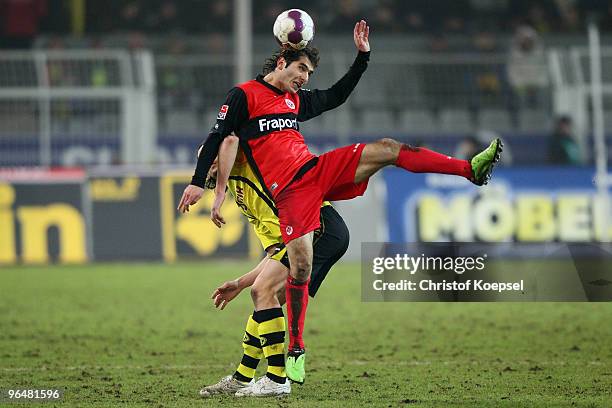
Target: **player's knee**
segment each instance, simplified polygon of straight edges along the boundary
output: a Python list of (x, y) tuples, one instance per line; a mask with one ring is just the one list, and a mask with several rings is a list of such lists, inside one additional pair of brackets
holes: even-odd
[(266, 299), (274, 296), (274, 291), (266, 285), (260, 284), (256, 282), (251, 288), (250, 294), (253, 301), (256, 306), (260, 302)]
[(306, 281), (310, 276), (311, 271), (312, 267), (312, 261), (306, 257), (298, 257), (295, 262), (295, 265), (292, 264), (291, 272), (291, 276), (295, 279), (299, 281)]
[(399, 152), (401, 148), (401, 143), (393, 139), (389, 138), (383, 138), (376, 142), (380, 149), (381, 161), (388, 162), (395, 161)]

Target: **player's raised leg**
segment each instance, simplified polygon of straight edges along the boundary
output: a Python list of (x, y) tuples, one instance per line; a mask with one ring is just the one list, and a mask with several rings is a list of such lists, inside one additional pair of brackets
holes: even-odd
[(355, 175), (355, 184), (364, 181), (383, 167), (390, 165), (394, 165), (415, 173), (437, 173), (463, 176), (477, 185), (487, 184), (494, 166), (499, 161), (503, 145), (500, 139), (494, 139), (487, 148), (469, 161), (457, 159), (422, 147), (413, 147), (388, 138), (385, 138), (373, 143), (367, 144), (362, 153)]

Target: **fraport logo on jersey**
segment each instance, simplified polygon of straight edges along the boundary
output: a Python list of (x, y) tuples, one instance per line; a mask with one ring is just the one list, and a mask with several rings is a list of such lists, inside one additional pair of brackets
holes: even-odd
[(226, 117), (229, 107), (228, 105), (222, 105), (218, 114), (217, 119), (220, 120), (224, 120)]
[(295, 109), (295, 104), (289, 99), (285, 99), (285, 102), (288, 107), (293, 110)]
[(291, 235), (293, 232), (293, 228), (291, 226), (287, 226), (286, 229), (286, 233), (287, 235)]
[(291, 119), (286, 118), (286, 119), (281, 118), (275, 119), (267, 119), (263, 118), (258, 120), (259, 127), (259, 131), (261, 132), (279, 130), (287, 129), (289, 128), (298, 129), (297, 118)]

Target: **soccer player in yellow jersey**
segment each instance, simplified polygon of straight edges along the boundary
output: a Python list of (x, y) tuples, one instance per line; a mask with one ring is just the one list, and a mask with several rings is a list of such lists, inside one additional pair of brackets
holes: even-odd
[[(253, 270), (235, 280), (226, 282), (214, 291), (213, 296), (215, 306), (222, 309), (244, 289), (250, 286), (255, 312), (248, 318), (243, 343), (244, 354), (236, 372), (223, 378), (216, 384), (204, 388), (199, 392), (203, 396), (221, 393), (234, 393), (238, 396), (271, 396), (291, 393), (290, 382), (286, 379), (284, 353), (285, 322), (282, 307), (285, 302), (284, 287), (289, 270), (288, 257), (282, 240), (277, 212), (273, 202), (265, 194), (258, 179), (243, 155), (239, 153), (231, 169), (227, 186), (244, 215), (248, 218), (267, 255)], [(315, 235), (313, 271), (309, 287), (309, 296), (314, 297), (328, 271), (347, 250), (349, 239), (348, 229), (340, 216), (327, 201), (321, 208), (321, 227)], [(207, 183), (209, 188), (226, 188), (213, 183), (217, 172), (228, 171), (229, 161), (224, 161), (224, 155), (238, 148), (238, 137), (228, 136), (219, 149), (219, 166), (213, 166)], [(264, 356), (267, 360), (267, 374), (255, 383), (253, 379), (257, 365)], [(220, 227), (223, 218), (215, 224)]]

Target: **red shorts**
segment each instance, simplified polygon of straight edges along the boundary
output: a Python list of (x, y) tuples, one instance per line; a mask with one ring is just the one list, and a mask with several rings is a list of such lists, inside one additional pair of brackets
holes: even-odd
[(279, 193), (275, 200), (279, 215), (280, 227), (283, 240), (286, 244), (295, 239), (315, 230), (320, 227), (320, 211), (321, 203), (326, 200), (334, 201), (351, 199), (364, 194), (368, 184), (368, 179), (360, 183), (354, 183), (355, 175), (365, 144), (357, 143), (357, 144), (335, 149), (320, 156), (316, 165), (301, 178), (292, 182), (289, 186)]

